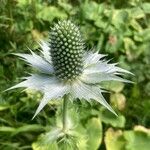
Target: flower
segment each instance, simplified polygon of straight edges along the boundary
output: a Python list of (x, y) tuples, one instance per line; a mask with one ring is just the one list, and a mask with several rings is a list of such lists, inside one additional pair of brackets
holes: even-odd
[(32, 67), (38, 70), (38, 72), (34, 74), (30, 74), (30, 76), (24, 78), (24, 81), (8, 89), (8, 90), (23, 87), (27, 89), (34, 89), (40, 91), (44, 94), (42, 99), (37, 109), (33, 118), (39, 113), (50, 100), (62, 98), (65, 95), (70, 94), (73, 100), (77, 98), (84, 99), (88, 101), (95, 100), (104, 106), (110, 111), (116, 115), (115, 111), (111, 107), (106, 101), (101, 93), (105, 91), (100, 87), (101, 81), (108, 81), (112, 80), (124, 82), (131, 82), (127, 80), (119, 77), (125, 73), (131, 74), (130, 72), (121, 68), (117, 66), (117, 63), (110, 64), (109, 62), (104, 59), (106, 55), (98, 54), (98, 52), (85, 51), (84, 43), (78, 27), (74, 25), (71, 21), (60, 21), (59, 23), (55, 24), (50, 33), (50, 38), (48, 42), (41, 41), (39, 44), (41, 48), (41, 56), (37, 55), (31, 49), (31, 54), (19, 54), (21, 53), (14, 54), (20, 57), (25, 61)]

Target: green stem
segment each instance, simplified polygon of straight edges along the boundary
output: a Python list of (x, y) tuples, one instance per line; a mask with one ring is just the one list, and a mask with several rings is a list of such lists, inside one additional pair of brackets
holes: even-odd
[(63, 131), (65, 131), (67, 126), (67, 106), (69, 98), (69, 95), (65, 95), (64, 97), (63, 106), (63, 116), (62, 120), (63, 124)]

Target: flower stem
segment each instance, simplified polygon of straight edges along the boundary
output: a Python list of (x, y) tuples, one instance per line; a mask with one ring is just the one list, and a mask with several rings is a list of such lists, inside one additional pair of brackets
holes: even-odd
[(64, 97), (63, 106), (63, 116), (62, 120), (63, 124), (63, 131), (65, 132), (67, 125), (67, 106), (69, 98), (69, 95), (65, 95)]

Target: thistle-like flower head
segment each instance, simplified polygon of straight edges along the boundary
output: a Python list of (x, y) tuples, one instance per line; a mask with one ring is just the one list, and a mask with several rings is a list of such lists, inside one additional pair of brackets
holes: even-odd
[(56, 77), (57, 77), (62, 80), (68, 81), (69, 80), (70, 81), (74, 79), (82, 73), (83, 69), (83, 52), (84, 48), (82, 38), (79, 30), (74, 24), (69, 21), (62, 21), (64, 22), (60, 22), (53, 27), (50, 33), (50, 49), (51, 49), (50, 53), (52, 58), (52, 62), (54, 69)]
[(48, 42), (40, 41), (41, 52), (41, 56), (38, 55), (31, 51), (31, 54), (16, 54), (28, 63), (29, 65), (38, 70), (38, 73), (34, 74), (24, 78), (24, 81), (8, 89), (10, 90), (15, 88), (24, 87), (28, 89), (34, 89), (42, 92), (44, 95), (35, 113), (34, 117), (39, 113), (50, 100), (62, 98), (65, 94), (70, 94), (73, 100), (77, 98), (82, 99), (82, 98), (88, 101), (95, 100), (104, 106), (113, 113), (116, 114), (109, 104), (107, 103), (102, 94), (103, 90), (99, 87), (102, 81), (108, 81), (113, 80), (123, 82), (131, 82), (120, 77), (121, 74), (127, 73), (132, 74), (128, 71), (123, 69), (116, 66), (118, 64), (111, 64), (107, 61), (104, 60), (105, 55), (100, 54), (84, 50), (84, 43), (78, 27), (69, 21), (61, 21), (52, 28), (50, 34), (50, 38)]

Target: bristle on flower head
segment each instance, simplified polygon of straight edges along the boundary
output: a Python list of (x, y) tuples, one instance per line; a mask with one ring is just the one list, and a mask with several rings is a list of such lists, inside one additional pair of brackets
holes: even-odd
[(50, 33), (50, 45), (52, 61), (55, 72), (55, 74), (57, 77), (59, 79), (63, 81), (68, 81), (73, 80), (81, 74), (83, 70), (83, 54), (84, 46), (80, 32), (77, 26), (75, 26), (72, 22), (68, 21), (63, 21), (56, 24), (55, 24)]

